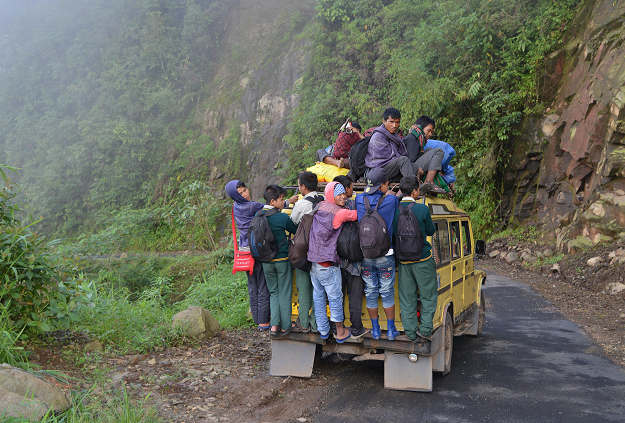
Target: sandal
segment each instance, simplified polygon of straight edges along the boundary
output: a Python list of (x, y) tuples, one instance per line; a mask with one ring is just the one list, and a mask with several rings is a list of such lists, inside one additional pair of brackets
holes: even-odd
[(430, 193), (437, 194), (447, 195), (448, 194), (445, 190), (434, 184), (433, 184), (432, 188), (430, 191)]
[(295, 323), (295, 329), (300, 332), (307, 333), (311, 330), (310, 326), (307, 328), (303, 328), (303, 326), (301, 324), (299, 317), (298, 317)]
[(291, 326), (290, 328), (286, 330), (282, 330), (279, 335), (283, 337), (286, 336), (296, 327), (294, 322), (291, 322)]
[(339, 338), (335, 336), (335, 339), (337, 343), (342, 343), (344, 342), (351, 337), (351, 330), (350, 328), (346, 328), (348, 331), (348, 335), (346, 337), (339, 339)]
[(263, 326), (258, 325), (258, 329), (261, 330), (266, 330), (270, 329), (271, 325)]
[(278, 337), (279, 335), (279, 331), (277, 331), (269, 330), (269, 336), (274, 337)]

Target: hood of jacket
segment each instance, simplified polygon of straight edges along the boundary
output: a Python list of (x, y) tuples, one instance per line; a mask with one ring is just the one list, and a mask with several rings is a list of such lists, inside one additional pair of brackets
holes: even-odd
[(319, 204), (319, 211), (324, 211), (334, 214), (342, 208), (336, 204), (334, 200), (334, 189), (338, 182), (331, 182), (326, 185), (324, 193), (325, 200)]
[(232, 180), (226, 184), (225, 189), (226, 193), (237, 203), (245, 203), (249, 201), (243, 197), (237, 190), (237, 184), (241, 181), (237, 180)]

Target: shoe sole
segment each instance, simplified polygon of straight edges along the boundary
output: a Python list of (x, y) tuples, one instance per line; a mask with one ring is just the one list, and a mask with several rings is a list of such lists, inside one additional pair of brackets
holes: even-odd
[(352, 332), (352, 333), (351, 337), (355, 339), (358, 339), (362, 337), (366, 334), (370, 332), (367, 330), (366, 329), (363, 333), (356, 335)]

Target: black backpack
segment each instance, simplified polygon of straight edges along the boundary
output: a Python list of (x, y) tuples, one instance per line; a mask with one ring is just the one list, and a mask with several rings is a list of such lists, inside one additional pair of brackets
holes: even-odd
[(307, 260), (307, 256), (309, 247), (309, 235), (314, 215), (318, 209), (317, 205), (325, 198), (320, 195), (318, 195), (312, 198), (303, 198), (313, 204), (313, 211), (303, 215), (299, 223), (298, 228), (294, 236), (290, 239), (288, 257), (294, 267), (304, 271), (309, 272), (312, 266), (311, 262)]
[(346, 259), (350, 262), (358, 262), (362, 260), (364, 256), (360, 246), (359, 227), (357, 221), (343, 223), (337, 243), (337, 252), (340, 258)]
[[(360, 178), (365, 176), (367, 168), (365, 164), (365, 160), (367, 153), (370, 140), (373, 135), (368, 136), (355, 143), (352, 147), (349, 153), (349, 159), (350, 169), (348, 176), (356, 183)], [(372, 133), (380, 132), (376, 130)], [(383, 135), (388, 139), (384, 133)]]
[(386, 222), (377, 211), (378, 208), (384, 199), (384, 196), (380, 196), (375, 209), (371, 209), (368, 197), (365, 195), (363, 199), (366, 209), (365, 214), (359, 222), (359, 230), (360, 244), (364, 258), (375, 258), (385, 256), (391, 247), (391, 243), (387, 228)]
[(267, 262), (274, 259), (279, 247), (269, 225), (267, 217), (279, 212), (279, 210), (275, 208), (268, 210), (263, 210), (255, 215), (251, 221), (247, 233), (251, 255), (256, 259), (262, 262)]
[(394, 251), (396, 259), (404, 261), (420, 261), (424, 245), (424, 241), (417, 218), (412, 211), (412, 207), (416, 205), (416, 202), (408, 206), (399, 205), (399, 214), (397, 222), (397, 229), (395, 235), (395, 247)]
[(311, 198), (309, 197), (304, 197), (304, 200), (306, 200), (312, 203), (313, 210), (321, 201), (322, 201), (326, 198), (322, 195), (317, 194), (317, 195)]

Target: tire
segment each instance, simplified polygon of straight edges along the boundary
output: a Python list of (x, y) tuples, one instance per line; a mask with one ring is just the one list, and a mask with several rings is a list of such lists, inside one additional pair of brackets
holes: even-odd
[(453, 319), (448, 309), (446, 314), (445, 323), (445, 329), (443, 342), (444, 354), (444, 368), (442, 372), (437, 372), (441, 376), (446, 376), (451, 370), (452, 357), (453, 349)]
[(477, 333), (474, 335), (468, 335), (475, 338), (481, 337), (482, 335), (485, 323), (485, 301), (484, 292), (480, 290), (480, 302), (479, 311), (478, 324)]

